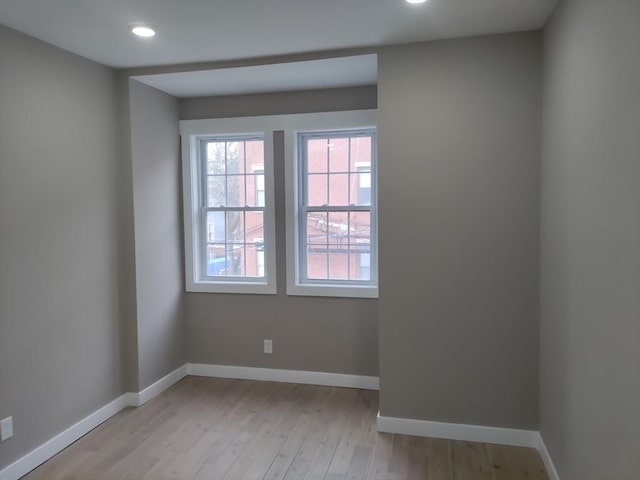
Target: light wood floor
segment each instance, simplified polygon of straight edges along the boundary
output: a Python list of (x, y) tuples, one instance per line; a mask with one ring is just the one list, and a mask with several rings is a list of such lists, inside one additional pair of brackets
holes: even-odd
[(197, 377), (188, 377), (141, 408), (125, 410), (107, 421), (24, 478), (30, 480), (99, 480), (132, 479), (156, 480), (177, 479), (274, 480), (278, 479), (335, 480), (349, 479), (378, 480), (549, 480), (537, 452), (529, 449), (378, 433), (376, 429), (378, 392), (354, 389)]

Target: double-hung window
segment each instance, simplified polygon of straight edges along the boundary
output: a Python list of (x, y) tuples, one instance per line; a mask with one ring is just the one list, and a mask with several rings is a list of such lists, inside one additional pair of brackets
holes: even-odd
[(293, 143), (289, 180), (295, 188), (289, 199), (289, 214), (287, 219), (292, 225), (289, 236), (288, 281), (287, 293), (295, 295), (362, 297), (377, 297), (377, 205), (376, 132), (371, 111), (311, 115), (306, 119), (302, 119), (288, 141)]
[(270, 133), (236, 131), (222, 119), (209, 123), (183, 123), (183, 162), (185, 217), (186, 281), (188, 291), (233, 293), (275, 293), (275, 261), (269, 261), (275, 254), (273, 195), (265, 186), (272, 185), (272, 143)]
[(276, 249), (274, 187), (274, 136), (284, 139), (284, 149), (278, 148), (278, 160), (284, 164), (285, 211), (277, 214), (286, 227), (286, 236), (277, 240), (286, 246), (286, 282), (288, 295), (355, 297), (377, 297), (377, 171), (375, 110), (355, 111), (182, 121), (184, 215), (185, 237), (185, 270), (187, 291), (231, 293), (276, 293)]

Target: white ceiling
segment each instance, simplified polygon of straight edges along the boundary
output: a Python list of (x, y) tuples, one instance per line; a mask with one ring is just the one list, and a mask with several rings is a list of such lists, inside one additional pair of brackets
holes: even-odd
[[(402, 0), (0, 0), (0, 23), (106, 65), (118, 68), (226, 60), (365, 46), (374, 46), (455, 37), (536, 29), (544, 25), (557, 0), (431, 0), (421, 5), (411, 5)], [(157, 36), (151, 39), (140, 39), (130, 34), (127, 25), (138, 22), (149, 23), (157, 29)]]
[(377, 56), (372, 54), (337, 58), (222, 69), (175, 73), (134, 76), (133, 78), (180, 98), (187, 97), (285, 91), (372, 85), (377, 84)]

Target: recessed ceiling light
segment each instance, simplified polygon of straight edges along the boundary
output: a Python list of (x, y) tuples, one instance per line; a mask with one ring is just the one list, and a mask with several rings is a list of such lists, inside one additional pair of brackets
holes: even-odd
[(156, 32), (150, 27), (146, 25), (136, 24), (134, 25), (130, 25), (131, 32), (135, 35), (141, 37), (151, 37), (155, 36)]
[(428, 0), (406, 0), (407, 3), (414, 4), (419, 4), (424, 3)]

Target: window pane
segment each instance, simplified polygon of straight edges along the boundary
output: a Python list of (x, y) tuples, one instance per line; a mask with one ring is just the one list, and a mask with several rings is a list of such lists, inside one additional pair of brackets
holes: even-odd
[(244, 263), (245, 258), (244, 251), (244, 244), (227, 244), (226, 272), (226, 276), (244, 276)]
[(328, 194), (327, 190), (328, 184), (328, 175), (324, 174), (313, 174), (308, 176), (307, 197), (307, 204), (310, 206), (318, 206), (327, 205), (328, 201)]
[(245, 198), (246, 184), (245, 186), (246, 179), (246, 175), (230, 175), (226, 177), (227, 181), (227, 202), (226, 206), (235, 207), (246, 205)]
[(244, 151), (243, 143), (245, 142), (232, 141), (230, 142), (226, 142), (226, 174), (237, 174), (241, 172), (240, 162), (244, 160), (243, 149)]
[(211, 207), (226, 206), (226, 176), (208, 176), (207, 179), (207, 201), (206, 199), (207, 206)]
[(256, 189), (260, 190), (264, 190), (265, 188), (264, 172), (265, 171), (256, 169), (255, 172), (255, 181)]
[(311, 244), (327, 244), (327, 226), (328, 222), (327, 218), (328, 214), (324, 212), (308, 212), (306, 221), (307, 225), (307, 232), (306, 243)]
[[(242, 174), (246, 173), (246, 141), (239, 141), (237, 146), (238, 150), (238, 174)], [(226, 173), (232, 173), (231, 171)]]
[(226, 241), (229, 243), (244, 243), (244, 212), (240, 211), (226, 211)]
[(327, 279), (328, 257), (326, 251), (326, 246), (310, 246), (307, 251), (307, 277), (311, 279)]
[(264, 170), (264, 140), (252, 140), (245, 143), (246, 168), (246, 172), (249, 173), (256, 170), (258, 165), (263, 172)]
[(328, 139), (307, 139), (307, 171), (310, 173), (324, 173), (328, 171)]
[(348, 223), (349, 217), (349, 212), (329, 212), (328, 217), (328, 225), (327, 229), (328, 233), (328, 244), (336, 246), (342, 246), (345, 250), (348, 248), (349, 238), (349, 227)]
[(225, 142), (207, 142), (207, 175), (218, 174), (225, 174), (225, 168), (226, 164), (225, 155)]
[(371, 212), (350, 212), (350, 249), (355, 250), (364, 251), (369, 249), (370, 240)]
[(249, 211), (245, 213), (245, 226), (246, 230), (245, 235), (247, 242), (252, 242), (256, 238), (264, 238), (264, 216), (263, 212)]
[(224, 276), (226, 271), (226, 265), (225, 244), (216, 244), (212, 245), (210, 243), (207, 247), (207, 276)]
[(265, 207), (265, 181), (264, 170), (259, 168), (254, 168), (254, 175), (247, 176), (247, 204), (250, 206), (254, 206)]
[(364, 281), (368, 281), (371, 279), (370, 272), (371, 269), (370, 264), (371, 263), (370, 258), (370, 253), (361, 253), (357, 255), (358, 263), (358, 267), (357, 274), (355, 279)]
[(265, 277), (265, 245), (263, 237), (255, 237), (249, 238), (248, 236), (246, 247), (246, 276), (261, 278)]
[(206, 231), (206, 238), (207, 242), (225, 242), (226, 238), (225, 227), (225, 213), (216, 211), (217, 212), (207, 212)]
[(338, 280), (349, 280), (349, 255), (347, 250), (330, 250), (328, 255), (329, 257), (329, 273), (328, 275), (329, 279)]
[(369, 135), (365, 137), (355, 137), (351, 138), (350, 153), (351, 171), (355, 171), (359, 165), (364, 163), (371, 164), (371, 153), (372, 139)]
[(349, 138), (331, 138), (329, 141), (329, 164), (331, 172), (349, 172)]
[(264, 277), (265, 275), (265, 254), (264, 250), (258, 250), (256, 251), (256, 255), (257, 261), (256, 259), (257, 267), (257, 272), (256, 276), (259, 277)]
[(345, 206), (349, 205), (349, 193), (348, 174), (331, 174), (329, 177), (329, 205), (336, 206)]
[(357, 205), (371, 205), (371, 172), (364, 172), (355, 174), (356, 178), (357, 188)]

